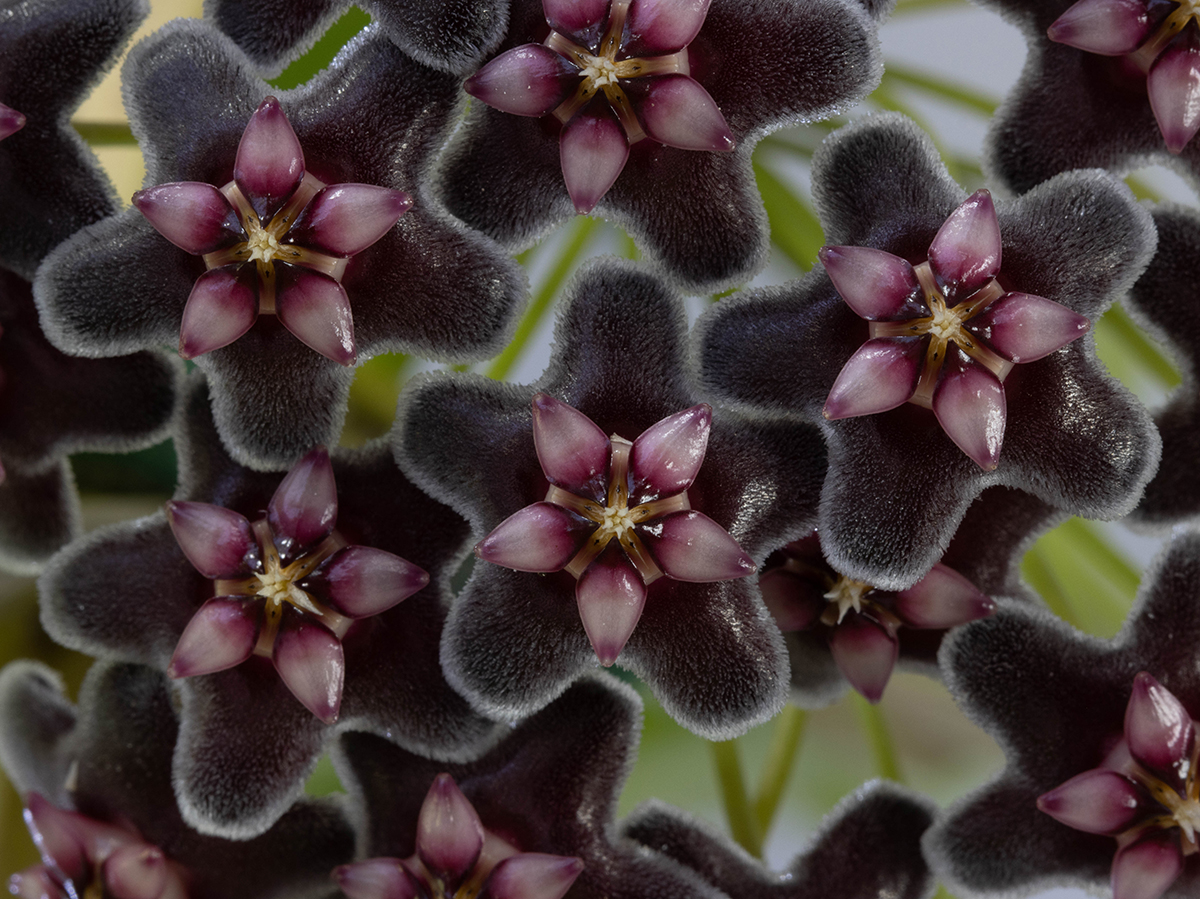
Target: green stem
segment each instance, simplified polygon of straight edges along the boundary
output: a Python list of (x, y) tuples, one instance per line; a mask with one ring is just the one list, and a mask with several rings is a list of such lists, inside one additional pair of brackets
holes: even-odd
[(1141, 582), (1140, 572), (1132, 565), (1097, 531), (1095, 525), (1078, 518), (1071, 518), (1063, 526), (1063, 531), (1079, 544), (1080, 552), (1086, 556), (1087, 562), (1096, 569), (1120, 591), (1131, 596), (1135, 594)]
[(762, 857), (762, 841), (748, 797), (739, 759), (736, 740), (711, 743), (713, 755), (726, 814), (732, 836), (746, 851), (758, 859)]
[(883, 80), (885, 85), (891, 80), (932, 93), (966, 108), (989, 117), (995, 113), (998, 101), (990, 96), (953, 84), (938, 76), (894, 64), (888, 62)]
[(852, 693), (861, 724), (870, 742), (879, 776), (899, 783), (903, 782), (899, 768), (892, 739), (886, 722), (878, 706), (869, 702), (857, 692)]
[(136, 145), (137, 142), (128, 124), (124, 122), (97, 122), (75, 121), (71, 124), (84, 140), (91, 146), (118, 145)]
[(563, 283), (575, 267), (577, 260), (599, 223), (596, 219), (579, 215), (569, 227), (573, 230), (567, 245), (556, 261), (541, 288), (534, 297), (511, 342), (486, 370), (487, 376), (497, 380), (505, 378), (542, 322)]
[(754, 801), (754, 814), (759, 834), (765, 835), (769, 832), (795, 761), (807, 721), (806, 712), (789, 703), (776, 719), (761, 782)]
[(892, 15), (899, 15), (907, 13), (920, 12), (950, 6), (966, 6), (961, 0), (898, 0)]
[(1034, 589), (1042, 598), (1053, 613), (1076, 628), (1080, 627), (1079, 621), (1074, 614), (1062, 585), (1039, 547), (1034, 546), (1025, 555), (1022, 566), (1022, 573)]

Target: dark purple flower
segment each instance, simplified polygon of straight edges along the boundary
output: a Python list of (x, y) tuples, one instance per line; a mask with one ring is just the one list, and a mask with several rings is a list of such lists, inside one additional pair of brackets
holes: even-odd
[[(437, 889), (424, 893), (418, 884), (392, 859), (417, 860), (426, 873), (448, 885), (445, 895), (470, 895), (479, 882), (469, 879), (462, 893), (453, 893), (462, 871), (481, 872), (470, 860), (479, 854), (484, 865), (497, 856), (511, 856), (491, 871), (490, 899), (558, 899), (562, 884), (574, 875), (570, 899), (720, 899), (721, 895), (694, 872), (619, 835), (614, 819), (618, 796), (636, 750), (642, 706), (631, 689), (599, 674), (572, 685), (559, 699), (510, 730), (503, 739), (476, 761), (448, 766), (414, 756), (370, 734), (344, 734), (333, 759), (352, 798), (361, 803), (364, 813), (361, 850), (369, 857), (390, 857), (379, 865), (339, 870), (338, 879), (351, 899), (443, 896)], [(450, 827), (438, 827), (428, 814), (431, 796), (437, 810), (467, 819)], [(538, 859), (519, 863), (534, 870), (519, 871), (515, 852)], [(393, 893), (377, 889), (380, 880), (395, 886)], [(374, 875), (376, 889), (363, 882)]]
[(132, 661), (180, 675), (181, 725), (173, 769), (182, 813), (189, 824), (206, 833), (241, 839), (265, 831), (295, 800), (324, 747), (343, 729), (370, 730), (434, 758), (462, 758), (492, 730), (443, 680), (437, 660), (446, 594), (430, 586), (395, 604), (423, 581), (415, 566), (435, 576), (448, 575), (467, 536), (466, 522), (413, 487), (396, 469), (386, 444), (333, 454), (332, 466), (318, 450), (287, 474), (250, 472), (229, 459), (214, 429), (204, 379), (197, 377), (187, 400), (178, 446), (182, 484), (167, 512), (94, 532), (61, 552), (41, 580), (44, 626), (58, 641), (89, 654)]
[(647, 256), (687, 289), (701, 293), (748, 280), (765, 262), (768, 248), (766, 219), (751, 170), (751, 150), (762, 136), (785, 126), (825, 118), (865, 95), (878, 81), (880, 66), (872, 19), (859, 4), (843, 0), (632, 0), (572, 2), (565, 0), (519, 0), (513, 4), (503, 52), (467, 82), (467, 89), (491, 105), (475, 104), (439, 172), (440, 189), (452, 213), (511, 247), (527, 246), (577, 211), (594, 211), (629, 231)]
[[(396, 440), (397, 459), (415, 481), (468, 518), (481, 541), (480, 554), (524, 570), (477, 562), (448, 619), (441, 656), (448, 677), (477, 707), (496, 718), (519, 718), (544, 706), (589, 669), (612, 660), (642, 676), (674, 718), (707, 737), (728, 738), (777, 712), (786, 695), (786, 662), (781, 639), (751, 578), (740, 577), (771, 550), (811, 529), (824, 461), (814, 430), (730, 415), (703, 405), (684, 368), (685, 317), (679, 296), (643, 268), (607, 259), (591, 265), (579, 276), (558, 321), (554, 355), (545, 376), (526, 388), (460, 375), (426, 378), (402, 396)], [(652, 481), (628, 484), (630, 526), (608, 494), (614, 454), (607, 433), (641, 438), (630, 448), (633, 474)], [(637, 526), (629, 503), (680, 505), (683, 490), (690, 508)], [(598, 533), (605, 550), (593, 561), (583, 542)], [(613, 511), (613, 527), (605, 531), (600, 499)], [(685, 543), (702, 539), (707, 552), (695, 555)], [(653, 566), (669, 574), (646, 583)], [(592, 499), (598, 503), (590, 515), (577, 513)], [(573, 559), (582, 577), (578, 582), (568, 571)]]
[[(924, 840), (928, 858), (947, 888), (959, 895), (1009, 895), (1068, 885), (1102, 891), (1114, 878), (1118, 899), (1194, 896), (1200, 885), (1200, 855), (1185, 854), (1182, 826), (1171, 810), (1181, 808), (1186, 822), (1197, 799), (1192, 771), (1196, 759), (1193, 720), (1200, 711), (1200, 670), (1194, 660), (1200, 636), (1200, 609), (1194, 589), (1200, 574), (1200, 534), (1180, 530), (1154, 566), (1122, 632), (1111, 642), (1080, 634), (1049, 614), (1029, 606), (1008, 606), (989, 619), (967, 625), (949, 636), (940, 655), (948, 685), (963, 711), (1001, 743), (1007, 766), (995, 780), (956, 804)], [(1114, 850), (1130, 852), (1114, 871)], [(1066, 826), (1046, 811), (1087, 827)], [(1124, 833), (1116, 845), (1109, 833)]]
[(115, 899), (265, 899), (272, 896), (317, 897), (329, 895), (328, 869), (354, 856), (354, 837), (343, 802), (337, 799), (299, 801), (266, 833), (246, 841), (230, 841), (200, 834), (184, 823), (173, 792), (171, 762), (179, 727), (166, 677), (144, 666), (99, 662), (84, 681), (78, 709), (65, 700), (60, 678), (40, 664), (17, 661), (0, 673), (0, 760), (25, 801), (27, 818), (43, 862), (12, 877), (8, 888), (24, 899), (71, 899), (101, 895)]
[[(990, 204), (979, 194), (964, 207), (965, 192), (952, 181), (926, 136), (902, 116), (881, 115), (835, 132), (814, 157), (813, 187), (829, 244), (855, 251), (826, 251), (833, 265), (790, 284), (727, 298), (700, 319), (697, 330), (705, 386), (722, 397), (819, 425), (827, 440), (830, 461), (818, 522), (824, 554), (839, 572), (886, 589), (907, 589), (939, 560), (971, 501), (992, 484), (1018, 488), (1057, 508), (1090, 517), (1115, 518), (1134, 507), (1159, 458), (1159, 441), (1148, 414), (1099, 362), (1089, 334), (1031, 363), (1014, 366), (1003, 384), (1003, 450), (995, 461), (989, 426), (999, 419), (997, 403), (970, 400), (973, 389), (985, 389), (998, 401), (1000, 381), (957, 346), (947, 347), (939, 414), (906, 402), (928, 353), (919, 337), (870, 340), (871, 329), (892, 327), (887, 318), (920, 317), (920, 305), (910, 312), (904, 285), (916, 278), (909, 271), (928, 261), (955, 297), (999, 279), (1005, 296), (956, 332), (964, 342), (975, 342), (974, 325), (989, 343), (1019, 356), (1036, 355), (1041, 340), (1024, 336), (1026, 322), (1048, 321), (1055, 346), (1084, 319), (1092, 323), (1138, 276), (1153, 253), (1153, 224), (1125, 186), (1103, 172), (1067, 173), (1015, 200), (995, 202), (996, 218), (981, 213)], [(893, 409), (859, 417), (827, 419), (828, 403), (854, 406), (861, 398), (836, 386), (863, 343), (884, 343), (884, 359), (865, 359), (865, 398), (877, 400), (892, 387), (876, 388), (878, 377), (898, 368)], [(862, 285), (884, 281), (894, 314), (866, 324), (838, 293), (839, 280), (856, 302), (876, 295)], [(970, 458), (946, 435), (948, 415), (969, 438)], [(950, 215), (950, 226), (990, 236), (938, 238)]]
[[(458, 80), (414, 63), (378, 32), (370, 29), (347, 47), (329, 69), (299, 89), (278, 93), (278, 107), (263, 98), (274, 93), (226, 36), (197, 21), (175, 21), (135, 47), (124, 69), (125, 93), (133, 128), (143, 144), (149, 189), (139, 199), (156, 223), (189, 249), (171, 245), (135, 207), (85, 229), (62, 246), (40, 270), (36, 290), (47, 336), (65, 352), (104, 357), (177, 342), (182, 326), (186, 353), (206, 350), (249, 327), (236, 342), (196, 357), (213, 384), (214, 411), (221, 434), (237, 459), (254, 468), (285, 468), (314, 446), (336, 444), (354, 371), (338, 363), (398, 350), (449, 361), (476, 360), (499, 350), (525, 293), (524, 274), (492, 242), (452, 221), (425, 193), (425, 170), (456, 119)], [(215, 185), (237, 185), (263, 223), (289, 198), (301, 203), (314, 178), (327, 185), (288, 231), (279, 253), (291, 252), (287, 244), (313, 249), (340, 275), (333, 280), (285, 263), (208, 268), (200, 253), (221, 253), (247, 243), (249, 210), (231, 214)], [(277, 316), (254, 314), (265, 297), (262, 278), (273, 271), (281, 283)], [(318, 356), (287, 332), (290, 327), (339, 361)], [(402, 205), (400, 191), (414, 203), (395, 228), (387, 224)], [(347, 297), (353, 308), (353, 341), (350, 337)], [(278, 239), (286, 226), (266, 226)], [(203, 224), (189, 220), (191, 212), (202, 212)], [(214, 310), (237, 313), (212, 319)]]

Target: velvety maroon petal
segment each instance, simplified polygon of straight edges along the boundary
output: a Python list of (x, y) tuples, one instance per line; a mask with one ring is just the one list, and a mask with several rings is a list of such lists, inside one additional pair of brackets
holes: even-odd
[(179, 352), (187, 360), (230, 344), (247, 332), (257, 319), (259, 305), (257, 292), (252, 279), (253, 267), (245, 268), (248, 275), (240, 273), (236, 266), (226, 266), (205, 272), (195, 282), (184, 309), (181, 326)]
[(276, 97), (266, 97), (252, 116), (240, 140), (234, 165), (234, 179), (253, 204), (261, 217), (267, 218), (299, 185), (305, 174), (303, 153), (298, 139)]
[(340, 866), (334, 870), (333, 877), (348, 899), (418, 899), (422, 894), (415, 879), (396, 858), (375, 858)]
[(756, 569), (753, 561), (723, 527), (702, 513), (691, 510), (667, 516), (652, 529), (648, 528), (647, 540), (659, 564), (668, 575), (677, 580), (693, 582), (708, 582), (735, 579), (753, 574)]
[(624, 167), (629, 155), (629, 145), (624, 131), (614, 119), (606, 116), (579, 115), (569, 122), (560, 134), (560, 158), (564, 181), (576, 211), (581, 214), (589, 213), (617, 179)]
[(639, 574), (622, 554), (611, 553), (601, 557), (587, 569), (577, 583), (576, 594), (579, 613), (589, 640), (601, 664), (607, 667), (614, 663), (640, 619), (646, 598), (646, 588)]
[(881, 698), (895, 664), (898, 653), (898, 642), (879, 626), (859, 614), (850, 614), (828, 636), (830, 650), (835, 662), (852, 687), (872, 703), (877, 703)]
[(584, 868), (584, 863), (580, 858), (538, 853), (522, 853), (502, 860), (493, 870), (486, 883), (484, 894), (491, 899), (561, 899)]
[(204, 603), (191, 619), (181, 635), (166, 671), (174, 679), (213, 673), (234, 667), (249, 658), (258, 639), (262, 613), (262, 600), (247, 600), (237, 597), (215, 597)]
[(711, 0), (633, 0), (629, 10), (627, 22), (630, 33), (636, 39), (638, 55), (669, 54), (681, 49), (692, 42), (705, 21)]
[(580, 544), (577, 520), (561, 506), (543, 502), (525, 507), (503, 521), (476, 546), (475, 553), (482, 560), (516, 570), (530, 572), (549, 572), (561, 570), (578, 551)]
[(205, 503), (182, 501), (167, 501), (166, 508), (169, 525), (182, 551), (201, 574), (210, 579), (244, 576), (250, 573), (250, 562), (257, 550), (249, 521), (237, 512)]
[(493, 59), (464, 83), (463, 88), (470, 94), (488, 105), (507, 113), (528, 116), (540, 116), (551, 112), (567, 97), (578, 78), (578, 72), (573, 70), (559, 54), (541, 44), (527, 44), (510, 49)]
[(27, 118), (21, 113), (1, 103), (0, 104), (0, 140), (6, 138), (24, 127)]
[(267, 516), (276, 547), (286, 562), (296, 554), (329, 536), (335, 526), (338, 508), (337, 490), (332, 466), (326, 447), (316, 447), (297, 462), (280, 483), (268, 505)]
[(867, 341), (847, 360), (834, 383), (822, 409), (824, 417), (831, 420), (874, 414), (895, 408), (907, 402), (915, 390), (920, 373), (923, 350), (920, 340), (908, 338), (875, 338)]
[(544, 393), (538, 393), (532, 399), (533, 431), (534, 444), (543, 473), (550, 482), (572, 492), (584, 491), (595, 479), (607, 477), (611, 445), (609, 439), (600, 428), (585, 415), (572, 407)]
[(416, 845), (418, 856), (431, 873), (446, 884), (448, 892), (452, 893), (470, 872), (481, 852), (484, 841), (483, 826), (476, 811), (458, 787), (451, 776), (443, 773), (436, 777), (421, 807), (417, 822)]
[(805, 581), (791, 572), (776, 568), (764, 573), (759, 581), (759, 587), (766, 605), (780, 630), (786, 632), (802, 630), (812, 625), (823, 611), (826, 603), (815, 599), (811, 590), (807, 589)]
[(546, 20), (553, 29), (565, 34), (576, 34), (607, 20), (609, 5), (609, 0), (541, 0)]
[(897, 593), (893, 606), (894, 611), (908, 625), (916, 628), (945, 629), (985, 617), (993, 613), (996, 607), (995, 602), (981, 592), (962, 574), (938, 562), (925, 577), (910, 588)]
[(292, 694), (323, 723), (332, 724), (339, 715), (345, 669), (344, 653), (340, 641), (322, 626), (305, 622), (282, 627), (276, 639), (273, 660), (278, 673)]
[(942, 283), (958, 286), (965, 292), (972, 292), (997, 275), (1001, 266), (1001, 241), (999, 226), (990, 192), (982, 188), (973, 194), (950, 214), (935, 236), (929, 248), (929, 261), (935, 273)]
[(1188, 712), (1174, 695), (1146, 672), (1140, 672), (1135, 679), (1131, 696), (1126, 711), (1124, 729), (1130, 752), (1136, 760), (1154, 771), (1179, 773), (1177, 766), (1189, 758), (1195, 736), (1195, 728)]
[(1148, 75), (1147, 84), (1151, 106), (1168, 149), (1173, 153), (1179, 154), (1200, 128), (1200, 47), (1193, 42), (1171, 45), (1155, 62)]
[(1151, 25), (1145, 0), (1080, 0), (1062, 14), (1049, 28), (1047, 33), (1050, 40), (1068, 45), (1087, 52), (1105, 55), (1118, 55), (1133, 52), (1150, 33)]
[(404, 192), (368, 184), (342, 183), (326, 187), (317, 193), (289, 233), (289, 241), (301, 246), (317, 248), (338, 256), (352, 256), (371, 246), (392, 228), (412, 205), (412, 198)]
[(1077, 830), (1098, 834), (1115, 834), (1125, 829), (1137, 817), (1140, 797), (1138, 790), (1130, 780), (1115, 771), (1099, 768), (1086, 771), (1039, 797), (1037, 801), (1038, 808), (1062, 823)]
[(933, 398), (933, 410), (944, 431), (957, 446), (982, 468), (993, 471), (998, 464), (1006, 423), (1006, 403), (1002, 384), (992, 372), (974, 364), (955, 364), (951, 359)]
[(418, 566), (390, 552), (366, 546), (353, 545), (345, 547), (333, 555), (313, 576), (299, 583), (301, 588), (314, 590), (339, 612), (353, 618), (363, 618), (379, 614), (425, 587), (429, 581), (429, 574)]
[(646, 96), (639, 109), (647, 134), (652, 138), (668, 146), (689, 150), (731, 152), (735, 146), (734, 138), (718, 106), (706, 90), (690, 76), (679, 74), (653, 79)]
[(1028, 363), (1044, 357), (1082, 336), (1090, 327), (1090, 321), (1084, 316), (1054, 301), (1031, 294), (1015, 292), (1003, 297), (970, 322), (971, 330), (984, 334), (989, 344), (1001, 354), (1016, 363)]
[(323, 273), (305, 270), (290, 272), (286, 280), (281, 277), (276, 301), (278, 317), (287, 329), (305, 344), (322, 355), (342, 365), (353, 365), (356, 360), (352, 315), (348, 296), (341, 284)]
[(167, 899), (164, 892), (172, 878), (162, 851), (156, 847), (143, 844), (130, 844), (116, 849), (103, 863), (103, 879), (107, 888), (105, 894), (122, 899)]
[(160, 185), (136, 192), (132, 198), (132, 202), (156, 230), (172, 243), (189, 253), (199, 255), (210, 252), (228, 243), (244, 232), (236, 213), (224, 195), (213, 185), (202, 182), (176, 182)]
[(630, 471), (636, 485), (643, 485), (652, 495), (665, 496), (685, 491), (692, 484), (704, 460), (711, 426), (712, 410), (708, 404), (702, 403), (661, 419), (636, 438), (630, 452)]
[(845, 246), (824, 246), (818, 252), (818, 256), (839, 294), (857, 315), (868, 320), (885, 320), (902, 315), (913, 300), (919, 298), (920, 286), (912, 266), (907, 260), (884, 251), (869, 247)]
[(1175, 834), (1152, 830), (1149, 835), (1119, 850), (1115, 855), (1112, 868), (1113, 899), (1159, 899), (1173, 883), (1183, 869), (1183, 858)]

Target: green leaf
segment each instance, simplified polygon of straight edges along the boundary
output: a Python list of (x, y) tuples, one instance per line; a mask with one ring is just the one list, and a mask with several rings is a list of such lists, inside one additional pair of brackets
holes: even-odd
[(293, 88), (305, 83), (330, 64), (340, 49), (372, 21), (370, 16), (357, 6), (352, 6), (330, 26), (326, 33), (302, 56), (286, 67), (280, 75), (267, 83), (284, 90)]
[(762, 164), (756, 161), (754, 167), (757, 183), (765, 205), (771, 230), (772, 242), (797, 266), (804, 271), (810, 270), (815, 263), (816, 254), (824, 242), (824, 233), (819, 221), (807, 201), (799, 196), (780, 178)]

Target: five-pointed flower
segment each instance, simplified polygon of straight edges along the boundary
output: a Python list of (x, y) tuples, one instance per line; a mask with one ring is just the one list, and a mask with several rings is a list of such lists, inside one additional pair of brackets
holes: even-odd
[(711, 0), (668, 3), (639, 0), (608, 0), (542, 0), (550, 32), (542, 43), (525, 44), (505, 51), (464, 83), (466, 91), (496, 109), (523, 116), (551, 115), (563, 125), (559, 140), (563, 178), (577, 213), (589, 213), (620, 175), (628, 159), (631, 146), (646, 138), (684, 150), (730, 152), (735, 146), (733, 135), (713, 98), (690, 74), (688, 46), (702, 28)]
[(184, 309), (179, 342), (180, 355), (190, 358), (230, 344), (250, 329), (259, 314), (276, 314), (287, 329), (320, 354), (344, 365), (354, 364), (356, 357), (350, 301), (341, 283), (349, 258), (365, 250), (385, 235), (411, 206), (411, 197), (400, 191), (358, 183), (325, 184), (306, 170), (301, 145), (276, 98), (267, 96), (250, 119), (238, 145), (232, 180), (219, 189), (203, 182), (174, 182), (142, 190), (133, 195), (133, 203), (162, 235), (186, 252), (202, 256), (207, 270), (195, 283)]
[(754, 563), (721, 525), (690, 507), (687, 492), (703, 463), (711, 424), (711, 408), (704, 403), (662, 419), (631, 442), (615, 434), (610, 438), (583, 413), (541, 392), (532, 398), (533, 438), (540, 464), (550, 486), (544, 500), (512, 514), (475, 547), (478, 558), (520, 571), (539, 572), (568, 571), (577, 581), (575, 594), (585, 631), (602, 665), (613, 665), (641, 616), (647, 594), (646, 587), (663, 575), (686, 582), (709, 582), (744, 577), (756, 571)]
[(294, 696), (321, 720), (329, 724), (338, 718), (346, 664), (340, 639), (355, 620), (377, 615), (426, 586), (430, 577), (424, 570), (389, 552), (350, 544), (336, 531), (337, 495), (329, 454), (320, 446), (301, 459), (283, 479), (268, 504), (265, 516), (252, 523), (238, 512), (205, 503), (174, 501), (167, 503), (168, 522), (182, 550), (199, 572), (213, 581), (214, 596), (200, 608), (184, 630), (166, 671), (174, 678), (218, 672), (242, 663), (253, 654), (270, 658)]
[(1015, 364), (1039, 360), (1083, 335), (1091, 325), (1086, 317), (1046, 298), (1003, 288), (999, 282), (1002, 248), (1000, 231), (990, 193), (981, 189), (964, 201), (939, 229), (928, 249), (928, 260), (915, 265), (903, 258), (871, 247), (825, 246), (818, 255), (835, 287), (854, 312), (870, 322), (870, 337), (841, 369), (822, 411), (829, 420), (883, 412), (909, 402), (932, 409), (942, 427), (955, 444), (985, 470), (997, 468), (1007, 415), (1003, 382)]
[(415, 855), (405, 859), (378, 857), (340, 867), (333, 873), (339, 885), (350, 899), (496, 899), (561, 899), (584, 867), (579, 858), (521, 851), (500, 835), (486, 828), (472, 805), (448, 773), (435, 776), (418, 814)]

